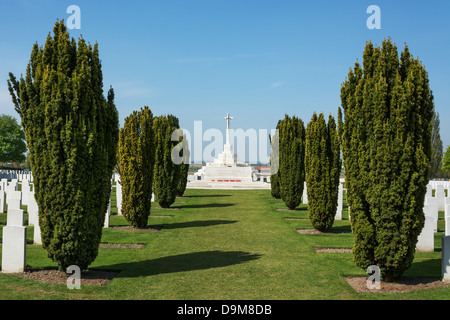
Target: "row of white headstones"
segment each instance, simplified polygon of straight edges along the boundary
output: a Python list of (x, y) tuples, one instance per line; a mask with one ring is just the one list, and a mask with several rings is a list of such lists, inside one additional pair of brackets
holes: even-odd
[[(1, 269), (3, 273), (12, 273), (23, 272), (26, 265), (26, 228), (24, 225), (24, 212), (21, 205), (26, 205), (28, 214), (28, 226), (34, 226), (33, 240), (33, 244), (38, 245), (42, 245), (38, 214), (38, 206), (34, 196), (34, 191), (31, 184), (27, 177), (22, 180), (12, 178), (10, 182), (6, 179), (0, 179), (0, 213), (4, 213), (6, 203), (7, 207), (7, 216), (6, 225), (3, 229), (2, 254), (2, 265)], [(114, 180), (116, 187), (115, 189), (118, 213), (121, 216), (122, 196), (122, 188), (119, 182), (119, 176), (114, 174), (112, 180)], [(111, 196), (105, 216), (104, 224), (104, 228), (108, 228), (111, 212)], [(18, 191), (19, 182), (21, 185), (21, 191)], [(152, 194), (152, 201), (154, 201), (154, 194)]]
[[(8, 179), (1, 179), (0, 184), (0, 212), (4, 213), (5, 199), (8, 207), (7, 214), (7, 223), (3, 230), (2, 257), (2, 272), (9, 273), (22, 272), (26, 265), (26, 229), (24, 226), (24, 211), (21, 209), (22, 205), (27, 205), (28, 217), (28, 225), (34, 226), (34, 239), (33, 243), (38, 245), (42, 244), (38, 219), (38, 206), (34, 196), (34, 190), (31, 190), (31, 185), (27, 178), (21, 181), (21, 191), (18, 191), (19, 180), (13, 179), (8, 183)], [(424, 205), (425, 225), (418, 239), (416, 247), (417, 252), (434, 252), (434, 233), (437, 232), (438, 212), (445, 211), (445, 235), (442, 239), (442, 274), (444, 280), (450, 281), (450, 197), (445, 196), (444, 187), (447, 187), (447, 192), (450, 192), (450, 185), (447, 183), (437, 184), (430, 182), (427, 186), (427, 192)], [(118, 175), (114, 174), (112, 179), (115, 181), (116, 188), (115, 189), (118, 215), (121, 215), (122, 190)], [(342, 220), (343, 202), (343, 194), (345, 190), (341, 181), (339, 184), (338, 199), (338, 205), (335, 220)], [(111, 212), (111, 198), (105, 216), (104, 228), (109, 228), (109, 219)], [(302, 198), (302, 204), (308, 204), (306, 184), (305, 182)], [(432, 194), (432, 189), (436, 189), (434, 197)], [(350, 220), (350, 207), (348, 207), (349, 218)], [(152, 201), (154, 201), (154, 195), (152, 195)]]
[[(450, 197), (446, 197), (445, 190), (447, 188), (447, 195), (450, 196), (450, 181), (430, 181), (427, 187), (424, 206), (425, 223), (416, 245), (416, 252), (434, 252), (435, 248), (435, 240), (434, 235), (438, 230), (438, 212), (444, 212), (445, 224), (445, 236), (442, 237), (442, 276), (443, 280), (450, 281)], [(344, 179), (340, 180), (338, 192), (338, 203), (335, 220), (342, 220), (344, 186), (343, 185)], [(305, 182), (302, 198), (302, 204), (308, 204), (307, 188)], [(348, 211), (349, 219), (351, 219), (351, 209), (348, 205)], [(435, 190), (435, 193), (433, 197), (433, 190)]]

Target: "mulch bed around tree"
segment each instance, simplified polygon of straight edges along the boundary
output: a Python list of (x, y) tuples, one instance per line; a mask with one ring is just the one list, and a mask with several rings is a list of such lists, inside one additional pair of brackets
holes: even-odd
[(133, 244), (115, 243), (100, 243), (100, 247), (104, 247), (121, 248), (144, 248), (145, 246), (145, 244)]
[(345, 279), (352, 287), (355, 291), (360, 292), (386, 293), (405, 292), (416, 290), (420, 290), (439, 287), (450, 286), (450, 282), (444, 282), (439, 279), (435, 278), (422, 278), (404, 277), (396, 282), (390, 283), (380, 281), (380, 289), (369, 289), (367, 286), (367, 281), (368, 277), (358, 276), (354, 276), (352, 277), (345, 277)]
[(350, 248), (338, 248), (320, 247), (314, 247), (314, 250), (317, 252), (330, 252), (347, 253), (352, 253), (352, 249)]
[(301, 234), (335, 234), (346, 233), (350, 233), (350, 231), (344, 230), (331, 230), (327, 232), (322, 232), (318, 230), (314, 229), (297, 229), (297, 233), (298, 232)]
[(152, 225), (153, 226), (148, 226), (144, 228), (136, 228), (132, 226), (111, 226), (110, 228), (119, 230), (134, 231), (153, 232), (158, 232), (163, 228), (162, 226), (158, 226)]
[[(10, 275), (14, 275), (47, 283), (67, 285), (67, 279), (72, 275), (56, 269), (47, 269), (31, 268), (27, 268), (24, 272), (18, 273), (10, 273)], [(81, 286), (85, 285), (106, 286), (119, 272), (96, 270), (87, 270), (81, 272), (80, 284)]]

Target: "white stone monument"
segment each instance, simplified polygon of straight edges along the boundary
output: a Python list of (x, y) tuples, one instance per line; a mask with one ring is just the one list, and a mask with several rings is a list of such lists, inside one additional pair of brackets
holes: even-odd
[(236, 188), (247, 189), (255, 189), (259, 188), (270, 189), (270, 185), (271, 184), (259, 181), (253, 181), (253, 175), (254, 171), (252, 167), (239, 159), (233, 151), (233, 147), (230, 140), (230, 120), (234, 120), (229, 114), (223, 119), (227, 120), (226, 139), (223, 150), (212, 163), (208, 163), (195, 173), (192, 181), (188, 181), (187, 188), (206, 188), (229, 189)]
[(2, 273), (10, 273), (23, 272), (26, 265), (26, 229), (23, 225), (23, 210), (11, 209), (8, 208), (7, 217), (7, 225), (3, 229), (2, 258)]

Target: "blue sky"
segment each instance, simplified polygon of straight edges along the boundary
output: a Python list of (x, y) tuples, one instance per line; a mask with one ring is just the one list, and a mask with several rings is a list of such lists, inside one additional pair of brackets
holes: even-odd
[[(66, 19), (71, 15), (65, 12), (69, 5), (78, 5), (81, 10), (81, 30), (70, 30), (71, 35), (77, 39), (81, 34), (88, 42), (99, 42), (105, 88), (114, 87), (121, 125), (126, 116), (145, 105), (149, 106), (155, 115), (172, 113), (179, 118), (182, 127), (193, 133), (194, 121), (203, 121), (203, 129), (216, 128), (225, 131), (224, 115), (229, 111), (234, 118), (231, 124), (233, 128), (271, 130), (285, 114), (300, 116), (307, 124), (314, 111), (336, 116), (340, 101), (340, 87), (357, 58), (362, 62), (362, 53), (367, 39), (380, 45), (384, 38), (391, 37), (401, 51), (406, 43), (413, 55), (418, 57), (426, 66), (435, 98), (435, 105), (441, 121), (441, 137), (445, 147), (450, 144), (450, 75), (450, 28), (448, 24), (449, 0), (417, 1), (388, 1), (372, 0), (326, 1), (248, 0), (120, 1), (2, 0), (0, 4), (0, 112), (16, 116), (7, 88), (8, 71), (18, 76), (25, 71), (33, 43), (43, 44), (57, 19)], [(369, 30), (365, 24), (369, 16), (366, 12), (369, 5), (378, 5), (381, 10), (381, 30)]]

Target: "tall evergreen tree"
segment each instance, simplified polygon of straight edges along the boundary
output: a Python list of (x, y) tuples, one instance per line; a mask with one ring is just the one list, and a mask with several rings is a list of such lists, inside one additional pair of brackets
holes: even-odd
[(168, 208), (173, 204), (176, 198), (180, 171), (179, 170), (179, 166), (172, 161), (171, 153), (173, 148), (177, 145), (177, 141), (171, 141), (172, 133), (179, 128), (178, 120), (174, 115), (163, 116), (155, 117), (153, 122), (155, 150), (154, 177), (153, 186), (156, 202), (157, 200), (162, 208)]
[(289, 209), (293, 210), (301, 203), (301, 199), (304, 187), (305, 175), (304, 159), (305, 155), (305, 130), (303, 121), (295, 116), (291, 117), (285, 114), (285, 118), (279, 122), (279, 172), (280, 192), (281, 198)]
[[(189, 149), (188, 141), (185, 134), (181, 134), (181, 142), (177, 145), (178, 149), (177, 148), (179, 157), (181, 157), (182, 161), (179, 165), (179, 179), (177, 185), (177, 196), (183, 196), (186, 188), (189, 171), (190, 152)], [(177, 129), (182, 130), (183, 129)]]
[(122, 213), (127, 220), (136, 228), (143, 228), (147, 226), (148, 218), (151, 208), (154, 156), (153, 133), (152, 127), (153, 119), (153, 114), (149, 108), (146, 106), (139, 111), (135, 111), (124, 120), (124, 127), (120, 129), (119, 148), (118, 148), (120, 167), (120, 181), (122, 185)]
[(308, 198), (308, 215), (314, 228), (320, 231), (326, 231), (330, 230), (334, 222), (338, 201), (338, 192), (341, 163), (340, 156), (340, 148), (336, 125), (334, 118), (330, 115), (327, 125), (323, 113), (318, 116), (315, 112), (307, 126), (306, 133), (305, 162), (306, 182)]
[(431, 150), (431, 131), (433, 111), (433, 101), (426, 70), (419, 60), (412, 57), (406, 45), (399, 59), (396, 45), (389, 39), (383, 41), (382, 47), (376, 47), (370, 41), (366, 45), (363, 56), (363, 67), (357, 61), (341, 88), (341, 98), (344, 116), (340, 124), (347, 193), (347, 200), (351, 209), (351, 222), (355, 238), (353, 252), (355, 263), (364, 269), (371, 265), (378, 265), (384, 281), (391, 281), (400, 277), (413, 261), (417, 239), (424, 225), (423, 205), (428, 179)]
[(17, 122), (15, 118), (9, 115), (4, 114), (0, 116), (0, 162), (23, 162), (26, 158), (24, 154), (27, 149), (25, 141), (25, 136), (24, 132), (21, 127)]
[(98, 46), (88, 44), (81, 38), (77, 42), (70, 38), (63, 21), (57, 21), (53, 30), (53, 38), (49, 33), (44, 48), (34, 44), (25, 77), (18, 80), (10, 73), (8, 85), (16, 111), (20, 114), (29, 150), (34, 181), (35, 195), (39, 208), (39, 221), (43, 246), (52, 260), (57, 262), (62, 271), (70, 265), (77, 265), (83, 270), (96, 258), (100, 241), (111, 188), (111, 176), (116, 160), (116, 153), (118, 137), (118, 115), (114, 102), (114, 92), (110, 88), (106, 100), (103, 94), (103, 81)]
[(430, 179), (437, 178), (442, 178), (443, 173), (442, 170), (443, 145), (440, 135), (440, 125), (439, 114), (434, 111), (433, 114), (431, 144), (431, 152), (430, 172), (430, 176), (429, 174)]
[(448, 145), (446, 150), (443, 156), (442, 161), (442, 169), (445, 173), (447, 177), (450, 175), (450, 145)]

